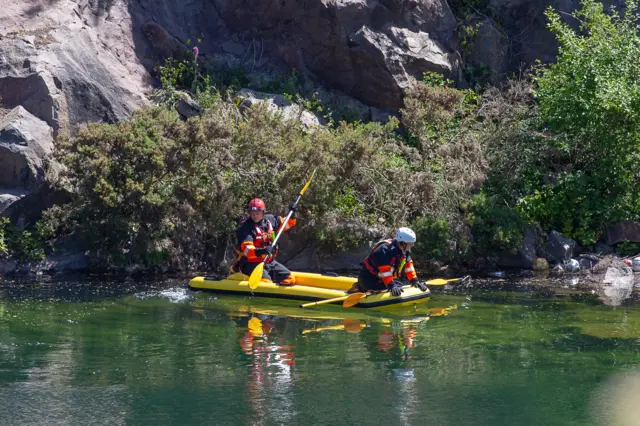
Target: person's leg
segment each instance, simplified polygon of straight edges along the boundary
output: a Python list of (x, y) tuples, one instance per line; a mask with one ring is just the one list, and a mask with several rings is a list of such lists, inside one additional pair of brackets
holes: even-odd
[(269, 273), (272, 280), (276, 283), (280, 285), (295, 285), (295, 278), (292, 276), (290, 271), (283, 265), (276, 261), (273, 261), (268, 264), (269, 268)]
[(367, 291), (382, 290), (386, 289), (386, 287), (382, 281), (378, 277), (373, 275), (369, 273), (367, 269), (363, 267), (360, 271), (358, 278), (358, 284), (360, 291), (365, 292)]
[[(239, 266), (240, 271), (245, 275), (250, 276), (259, 263), (241, 262)], [(266, 265), (265, 266), (262, 276), (263, 279), (271, 280), (271, 279), (267, 270)]]

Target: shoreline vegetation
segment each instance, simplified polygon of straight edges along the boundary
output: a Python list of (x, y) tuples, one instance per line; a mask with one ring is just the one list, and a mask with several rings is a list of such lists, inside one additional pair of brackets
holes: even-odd
[[(628, 1), (624, 13), (605, 13), (602, 3), (585, 0), (576, 14), (581, 26), (574, 30), (551, 8), (547, 10), (548, 26), (558, 41), (559, 52), (554, 64), (539, 64), (528, 73), (511, 78), (499, 87), (480, 85), (463, 91), (439, 74), (426, 73), (421, 81), (405, 92), (404, 107), (384, 123), (355, 121), (351, 112), (319, 101), (308, 81), (296, 74), (272, 77), (251, 89), (280, 95), (319, 118), (315, 124), (303, 125), (298, 117), (286, 117), (261, 102), (247, 107), (238, 91), (250, 84), (243, 69), (214, 69), (199, 61), (197, 44), (181, 58), (171, 58), (157, 68), (161, 86), (152, 96), (156, 104), (116, 124), (86, 123), (71, 137), (59, 137), (53, 161), (63, 166), (51, 184), (53, 190), (68, 192), (70, 203), (49, 207), (35, 225), (21, 231), (4, 218), (0, 224), (0, 254), (4, 258), (33, 263), (58, 253), (86, 252), (90, 271), (137, 267), (151, 273), (225, 269), (235, 258), (234, 230), (248, 200), (258, 196), (268, 201), (268, 211), (283, 213), (312, 168), (318, 168), (314, 182), (299, 209), (298, 227), (290, 235), (328, 257), (361, 247), (369, 241), (389, 236), (397, 226), (410, 226), (419, 236), (412, 254), (420, 270), (433, 271), (446, 264), (459, 271), (492, 268), (506, 256), (515, 256), (529, 234), (537, 257), (548, 257), (545, 248), (552, 230), (575, 242), (586, 252), (599, 252), (607, 229), (623, 221), (640, 221), (640, 58), (637, 4)], [(640, 252), (640, 241), (624, 241), (608, 248), (625, 257)], [(199, 113), (185, 121), (175, 107), (187, 98), (197, 105)]]

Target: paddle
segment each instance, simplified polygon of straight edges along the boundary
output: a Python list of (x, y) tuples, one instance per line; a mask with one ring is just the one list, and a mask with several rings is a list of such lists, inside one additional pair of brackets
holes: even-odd
[[(282, 223), (279, 231), (275, 239), (271, 245), (275, 247), (276, 244), (285, 227), (285, 225), (288, 221), (293, 213), (294, 210), (297, 206), (302, 196), (306, 191), (310, 184), (312, 180), (316, 170), (314, 170), (311, 176), (305, 185), (300, 192), (295, 202), (291, 206), (289, 213), (286, 218)], [(267, 256), (265, 256), (261, 263), (258, 264), (251, 274), (249, 280), (249, 286), (252, 290), (258, 287), (263, 274), (265, 261), (267, 260)]]
[(301, 308), (311, 307), (335, 302), (344, 301), (343, 307), (349, 307), (354, 305), (358, 303), (362, 298), (366, 297), (366, 293), (354, 293), (352, 294), (335, 298), (322, 300), (320, 301), (312, 302), (300, 305)]

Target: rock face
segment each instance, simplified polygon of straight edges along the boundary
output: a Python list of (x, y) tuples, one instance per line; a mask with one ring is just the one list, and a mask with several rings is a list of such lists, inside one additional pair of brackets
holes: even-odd
[(147, 103), (143, 94), (147, 74), (134, 54), (130, 22), (126, 9), (121, 6), (113, 7), (113, 15), (104, 9), (115, 2), (80, 1), (62, 0), (54, 2), (24, 2), (12, 0), (0, 0), (0, 8), (3, 12), (0, 18), (0, 96), (4, 105), (11, 108), (19, 105), (49, 125), (56, 135), (60, 130), (73, 132), (75, 125), (91, 120), (112, 122), (124, 118), (134, 109)]
[(0, 187), (34, 190), (40, 187), (45, 178), (44, 163), (45, 158), (51, 154), (54, 146), (53, 142), (52, 129), (43, 121), (37, 118), (19, 105), (6, 115), (0, 122)]
[(202, 33), (205, 37), (202, 51), (206, 58), (225, 64), (243, 63), (251, 72), (269, 62), (282, 64), (311, 74), (333, 87), (339, 89), (374, 107), (395, 110), (402, 106), (402, 90), (428, 70), (440, 72), (458, 81), (460, 75), (460, 58), (456, 50), (455, 19), (445, 0), (390, 0), (376, 1), (354, 0), (308, 0), (303, 3), (291, 0), (196, 0), (187, 8), (172, 0), (131, 0), (128, 5), (135, 28), (143, 28), (136, 38), (143, 41), (136, 47), (146, 49), (143, 56), (168, 53)]

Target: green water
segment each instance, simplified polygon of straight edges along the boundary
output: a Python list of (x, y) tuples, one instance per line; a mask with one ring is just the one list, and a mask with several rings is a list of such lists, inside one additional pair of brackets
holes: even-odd
[[(230, 424), (278, 424), (597, 425), (638, 424), (640, 400), (640, 309), (636, 306), (605, 306), (590, 298), (549, 296), (533, 291), (476, 290), (472, 288), (452, 293), (436, 289), (427, 307), (387, 314), (351, 308), (299, 309), (296, 304), (188, 291), (181, 280), (141, 285), (114, 281), (35, 284), (0, 283), (0, 425), (47, 424)], [(429, 308), (454, 307), (447, 315), (429, 317)]]

